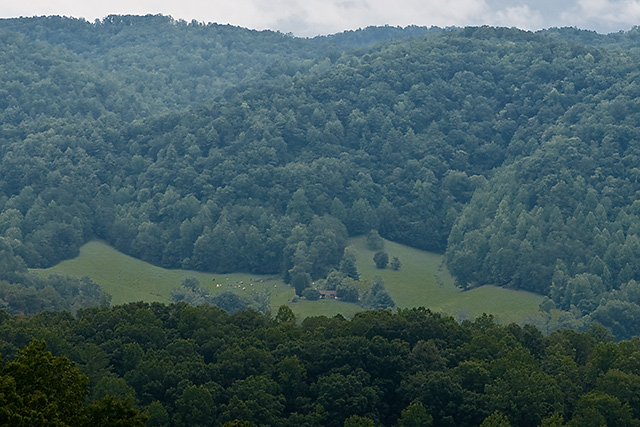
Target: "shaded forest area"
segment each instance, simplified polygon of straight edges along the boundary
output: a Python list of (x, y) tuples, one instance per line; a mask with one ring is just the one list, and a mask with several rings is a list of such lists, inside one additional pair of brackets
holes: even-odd
[[(613, 344), (609, 331), (595, 324), (588, 332), (578, 333), (567, 330), (544, 336), (532, 326), (498, 325), (488, 316), (460, 323), (424, 309), (362, 312), (352, 319), (319, 317), (308, 318), (297, 324), (290, 308), (283, 306), (274, 317), (248, 310), (230, 315), (217, 307), (136, 303), (114, 307), (80, 310), (75, 318), (68, 313), (43, 313), (25, 318), (0, 317), (0, 350), (5, 361), (0, 367), (1, 408), (0, 422), (29, 417), (31, 407), (21, 404), (41, 392), (37, 401), (47, 426), (56, 420), (79, 426), (75, 421), (108, 414), (113, 422), (94, 425), (116, 425), (114, 420), (128, 420), (130, 425), (163, 426), (267, 425), (272, 426), (521, 426), (636, 426), (640, 424), (640, 342), (637, 338)], [(66, 393), (56, 393), (64, 380)]]
[[(164, 267), (226, 272), (279, 273), (289, 282), (306, 284), (326, 277), (350, 259), (344, 252), (346, 237), (376, 231), (387, 239), (446, 254), (447, 265), (463, 289), (488, 283), (547, 295), (546, 309), (558, 308), (570, 313), (577, 329), (595, 320), (610, 328), (620, 340), (637, 334), (640, 323), (640, 223), (638, 151), (638, 30), (605, 36), (568, 28), (536, 33), (496, 28), (438, 29), (381, 27), (311, 39), (299, 39), (280, 33), (174, 20), (166, 16), (111, 16), (95, 23), (58, 17), (0, 20), (0, 160), (0, 260), (6, 265), (45, 267), (74, 256), (82, 244), (93, 238), (104, 239), (120, 251)], [(11, 269), (4, 269), (0, 281), (19, 283)], [(2, 303), (11, 312), (21, 312), (3, 298)]]

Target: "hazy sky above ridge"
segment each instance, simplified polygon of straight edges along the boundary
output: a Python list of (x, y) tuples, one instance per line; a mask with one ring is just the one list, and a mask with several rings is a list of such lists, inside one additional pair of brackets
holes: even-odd
[(0, 0), (0, 18), (26, 16), (57, 15), (84, 18), (91, 21), (102, 18), (110, 14), (164, 14), (179, 19), (235, 25), (255, 29), (270, 29), (301, 36), (313, 36), (321, 34), (330, 34), (375, 25), (404, 26), (408, 25), (435, 26), (468, 26), (485, 25), (515, 27), (530, 30), (553, 27), (571, 26), (605, 33), (631, 29), (635, 25), (640, 24), (640, 0), (393, 0), (234, 0), (230, 1), (212, 0), (81, 0)]

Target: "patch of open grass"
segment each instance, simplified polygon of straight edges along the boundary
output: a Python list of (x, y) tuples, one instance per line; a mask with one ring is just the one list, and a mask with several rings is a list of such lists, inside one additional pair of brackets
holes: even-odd
[(180, 285), (184, 278), (194, 277), (213, 294), (225, 291), (231, 291), (244, 295), (248, 295), (261, 289), (267, 288), (272, 295), (286, 292), (291, 288), (283, 283), (279, 276), (247, 274), (245, 273), (215, 274), (186, 270), (172, 270), (158, 267), (123, 254), (101, 241), (92, 241), (83, 246), (78, 257), (66, 261), (47, 269), (32, 269), (43, 276), (53, 272), (78, 277), (87, 276), (102, 286), (105, 291), (112, 295), (112, 301), (114, 305), (137, 301), (170, 303), (170, 292)]
[[(261, 289), (268, 289), (271, 294), (271, 309), (274, 314), (280, 305), (289, 305), (296, 316), (300, 319), (311, 316), (325, 315), (330, 317), (339, 314), (349, 318), (363, 309), (357, 305), (335, 300), (308, 301), (302, 298), (293, 303), (294, 290), (283, 282), (279, 276), (259, 275), (242, 273), (216, 274), (184, 270), (170, 270), (154, 266), (121, 253), (102, 242), (92, 241), (83, 246), (78, 257), (61, 263), (48, 269), (34, 270), (43, 275), (55, 272), (77, 277), (87, 276), (97, 282), (113, 297), (112, 305), (137, 301), (170, 303), (170, 292), (186, 277), (195, 277), (214, 294), (225, 291), (231, 291), (248, 296)], [(399, 308), (408, 308), (422, 306), (454, 316), (459, 319), (473, 319), (484, 313), (492, 314), (501, 322), (518, 322), (537, 313), (542, 297), (531, 293), (509, 290), (493, 286), (484, 286), (465, 292), (454, 286), (454, 281), (442, 263), (442, 256), (386, 241), (384, 250), (392, 257), (398, 256), (403, 265), (398, 272), (388, 267), (383, 270), (377, 269), (373, 260), (374, 251), (367, 249), (365, 236), (350, 239), (349, 243), (357, 252), (357, 267), (363, 281), (370, 281), (377, 275), (383, 278), (385, 286)]]
[(373, 260), (376, 251), (369, 250), (366, 244), (366, 238), (362, 236), (350, 240), (350, 244), (357, 252), (357, 267), (362, 279), (371, 280), (375, 276), (382, 276), (387, 290), (394, 300), (398, 308), (407, 308), (423, 306), (439, 312), (451, 315), (459, 319), (473, 319), (485, 313), (492, 314), (501, 322), (518, 322), (538, 312), (538, 306), (544, 297), (528, 292), (511, 290), (489, 285), (483, 286), (467, 291), (463, 291), (455, 286), (453, 279), (443, 264), (443, 256), (436, 254), (422, 251), (385, 240), (384, 251), (388, 253), (390, 261), (396, 255), (402, 264), (401, 270), (395, 271), (389, 266), (385, 269), (377, 269)]
[(297, 319), (301, 320), (307, 317), (320, 316), (332, 317), (338, 314), (348, 318), (363, 310), (360, 306), (342, 301), (329, 299), (325, 300), (311, 301), (301, 298), (295, 298), (295, 292), (293, 288), (288, 287), (287, 291), (271, 294), (271, 301), (272, 313), (277, 313), (277, 309), (283, 305), (288, 305), (296, 316)]

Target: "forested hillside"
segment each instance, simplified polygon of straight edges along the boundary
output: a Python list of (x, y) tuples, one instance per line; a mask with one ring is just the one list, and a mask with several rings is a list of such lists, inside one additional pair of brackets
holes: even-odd
[(557, 37), (561, 39), (568, 40), (581, 44), (607, 48), (608, 49), (630, 51), (636, 53), (640, 52), (640, 27), (634, 26), (630, 31), (620, 31), (616, 33), (604, 34), (600, 34), (593, 31), (583, 30), (575, 28), (553, 28), (542, 31), (554, 37)]
[[(33, 417), (33, 409), (46, 408), (40, 422), (49, 426), (56, 420), (72, 425), (91, 425), (83, 415), (103, 425), (141, 425), (146, 415), (149, 426), (213, 426), (254, 425), (277, 426), (533, 426), (637, 426), (639, 422), (639, 339), (613, 344), (605, 328), (595, 326), (583, 334), (567, 330), (544, 336), (534, 327), (499, 326), (488, 316), (460, 323), (422, 309), (358, 313), (353, 319), (314, 317), (297, 324), (290, 309), (283, 307), (272, 317), (247, 310), (230, 315), (217, 307), (136, 303), (115, 307), (83, 310), (75, 318), (66, 313), (44, 313), (23, 319), (0, 316), (0, 348), (5, 362), (0, 365), (1, 402), (0, 423)], [(30, 343), (33, 337), (47, 340), (46, 351), (40, 341)], [(130, 423), (115, 424), (123, 418)], [(62, 380), (68, 387), (60, 391)]]
[(604, 37), (565, 28), (536, 34), (512, 29), (480, 28), (455, 29), (375, 28), (314, 39), (299, 39), (284, 34), (174, 20), (163, 16), (112, 16), (96, 22), (52, 17), (0, 21), (0, 67), (3, 83), (0, 89), (0, 227), (3, 261), (8, 265), (48, 266), (75, 255), (84, 242), (97, 237), (128, 254), (161, 266), (221, 272), (280, 273), (300, 291), (337, 269), (348, 276), (349, 253), (344, 253), (346, 238), (376, 230), (387, 239), (446, 254), (447, 265), (463, 288), (489, 283), (549, 295), (545, 308), (563, 308), (580, 326), (596, 320), (611, 328), (619, 339), (636, 335), (640, 324), (640, 257), (638, 140), (638, 65), (636, 31)]
[(376, 42), (388, 39), (399, 39), (442, 31), (423, 27), (375, 27), (307, 40), (272, 31), (254, 31), (228, 25), (206, 24), (194, 21), (189, 23), (160, 15), (135, 16), (131, 15), (111, 15), (95, 22), (54, 16), (46, 17), (2, 20), (0, 25), (3, 30), (22, 33), (27, 39), (60, 47), (79, 56), (94, 66), (114, 74), (132, 91), (142, 93), (146, 100), (145, 113), (154, 115), (194, 105), (210, 103), (223, 95), (225, 91), (238, 84), (257, 86), (266, 81), (272, 83), (281, 78), (305, 71), (319, 58), (339, 56), (344, 49), (370, 46)]

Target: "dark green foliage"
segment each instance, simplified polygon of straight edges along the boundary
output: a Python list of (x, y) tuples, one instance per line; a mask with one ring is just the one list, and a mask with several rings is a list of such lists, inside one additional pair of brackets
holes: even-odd
[(277, 323), (291, 323), (291, 324), (295, 323), (296, 319), (294, 314), (292, 310), (287, 306), (284, 305), (279, 307), (278, 312), (275, 317), (276, 324)]
[(433, 417), (429, 414), (427, 412), (421, 402), (415, 402), (417, 403), (412, 403), (406, 408), (402, 411), (400, 419), (398, 421), (398, 427), (430, 427), (433, 423)]
[(291, 285), (295, 290), (296, 295), (300, 296), (304, 295), (305, 290), (311, 286), (312, 281), (311, 277), (308, 273), (304, 272), (294, 271), (291, 275)]
[(83, 425), (88, 425), (98, 427), (142, 427), (147, 426), (148, 417), (144, 414), (140, 413), (130, 402), (119, 400), (111, 396), (107, 396), (97, 402), (90, 403), (86, 409), (86, 415), (83, 420)]
[(192, 277), (188, 277), (181, 282), (181, 286), (174, 289), (171, 293), (171, 300), (174, 302), (178, 302), (183, 301), (191, 305), (200, 305), (211, 302), (212, 297), (210, 293), (207, 289), (201, 287), (198, 279)]
[[(370, 74), (375, 59), (348, 52), (337, 69), (329, 59), (319, 59), (313, 68), (301, 63), (312, 55), (323, 58), (327, 50), (308, 48), (320, 44), (269, 33), (256, 34), (242, 30), (177, 22), (167, 17), (113, 17), (97, 23), (58, 18), (2, 21), (6, 28), (24, 33), (26, 37), (57, 44), (81, 55), (68, 57), (70, 61), (88, 61), (100, 80), (100, 67), (107, 64), (109, 73), (126, 76), (108, 92), (119, 100), (134, 92), (141, 107), (132, 106), (125, 114), (99, 98), (97, 104), (112, 113), (96, 112), (98, 120), (87, 118), (81, 125), (94, 130), (94, 134), (76, 136), (71, 148), (67, 137), (75, 123), (47, 138), (28, 126), (8, 149), (12, 156), (5, 156), (10, 208), (20, 207), (15, 216), (16, 229), (23, 232), (21, 253), (29, 265), (51, 265), (95, 234), (108, 240), (118, 249), (159, 265), (217, 271), (243, 270), (286, 274), (292, 266), (286, 241), (297, 224), (308, 231), (305, 236), (311, 268), (306, 271), (315, 279), (338, 265), (347, 230), (354, 235), (378, 229), (383, 235), (425, 248), (443, 249), (448, 229), (443, 216), (458, 210), (478, 182), (470, 172), (449, 173), (441, 186), (448, 149), (429, 150), (427, 140), (446, 137), (449, 131), (427, 136), (421, 91), (426, 77), (422, 68), (435, 70), (448, 61), (445, 55), (423, 58), (421, 42), (408, 44), (413, 54), (396, 65), (417, 70), (391, 82), (385, 74)], [(261, 76), (272, 85), (269, 89), (247, 85), (229, 93), (229, 101), (186, 113), (173, 113), (128, 125), (138, 111), (147, 115), (164, 111), (167, 104), (199, 103), (233, 76), (256, 75), (268, 59), (288, 51), (299, 59), (295, 87), (308, 87), (310, 97), (279, 83), (292, 78), (293, 70)], [(44, 240), (21, 217), (58, 218), (40, 232), (65, 245), (52, 252), (38, 243)], [(392, 63), (395, 56), (407, 57), (402, 47), (393, 44), (371, 52), (381, 61)], [(74, 150), (78, 152), (64, 167), (43, 168), (49, 157), (71, 156)], [(329, 213), (332, 227), (314, 227), (313, 220)], [(402, 101), (408, 110), (388, 116), (390, 109)], [(33, 173), (20, 176), (15, 173), (25, 162)], [(203, 76), (180, 68), (186, 66), (210, 71)], [(381, 147), (382, 140), (397, 141), (397, 147)], [(124, 62), (109, 59), (133, 51)], [(450, 191), (455, 197), (454, 205), (444, 202)], [(72, 200), (61, 196), (87, 190)], [(152, 83), (159, 78), (172, 83), (164, 86)], [(392, 82), (381, 96), (373, 94)], [(130, 87), (144, 87), (143, 96)], [(232, 43), (238, 56), (228, 55)], [(37, 180), (51, 174), (48, 184)], [(203, 63), (202, 49), (210, 54)], [(80, 102), (71, 96), (64, 103)], [(64, 115), (52, 110), (52, 118)], [(346, 143), (361, 141), (356, 148)], [(159, 49), (170, 57), (155, 54)], [(162, 66), (152, 65), (162, 59)]]
[(367, 247), (371, 250), (373, 250), (378, 251), (383, 249), (384, 247), (384, 241), (379, 234), (377, 230), (371, 230), (367, 235)]
[(359, 292), (356, 286), (348, 281), (345, 281), (336, 288), (337, 294), (336, 293), (337, 298), (341, 299), (347, 302), (358, 302), (360, 298), (359, 297)]
[(483, 420), (482, 424), (480, 424), (480, 427), (511, 427), (511, 424), (506, 416), (500, 412), (496, 411)]
[(389, 262), (389, 257), (387, 253), (383, 251), (379, 251), (374, 254), (374, 255), (373, 259), (377, 269), (385, 269), (387, 266)]
[(366, 417), (362, 417), (357, 415), (352, 415), (344, 421), (343, 427), (375, 427), (376, 425), (373, 420)]
[(401, 269), (402, 264), (398, 257), (396, 256), (394, 256), (391, 261), (390, 265), (392, 269), (397, 271)]
[[(160, 266), (221, 272), (281, 273), (300, 296), (311, 282), (325, 277), (334, 269), (357, 281), (356, 263), (344, 254), (347, 237), (369, 233), (370, 244), (378, 247), (382, 238), (446, 254), (446, 263), (462, 289), (490, 283), (547, 295), (564, 312), (559, 323), (577, 328), (595, 319), (624, 338), (636, 334), (637, 301), (622, 288), (640, 278), (640, 175), (637, 148), (640, 137), (637, 30), (605, 36), (569, 29), (533, 33), (501, 28), (427, 29), (374, 28), (315, 39), (299, 39), (278, 33), (175, 20), (164, 16), (111, 16), (96, 22), (56, 17), (0, 20), (0, 55), (4, 83), (0, 92), (0, 248), (1, 280), (24, 287), (16, 298), (4, 290), (0, 302), (13, 312), (58, 309), (62, 305), (53, 292), (34, 286), (21, 274), (26, 267), (46, 267), (76, 255), (83, 242), (99, 237), (123, 252)], [(86, 300), (66, 308), (91, 306)]]
[(222, 292), (210, 298), (210, 303), (214, 305), (223, 309), (229, 313), (233, 313), (245, 309), (251, 305), (252, 301), (248, 298), (239, 294), (231, 292)]
[(181, 283), (181, 286), (192, 291), (197, 291), (201, 289), (200, 283), (199, 279), (198, 279), (194, 277), (188, 277), (184, 279), (183, 279)]
[(293, 74), (302, 68), (301, 60), (314, 58), (314, 50), (304, 49), (304, 41), (274, 32), (259, 32), (223, 25), (178, 21), (163, 15), (131, 16), (111, 15), (97, 22), (57, 17), (0, 20), (2, 30), (19, 32), (29, 39), (48, 43), (77, 55), (86, 61), (123, 77), (123, 82), (135, 92), (142, 92), (138, 85), (144, 80), (145, 92), (155, 98), (155, 103), (148, 106), (147, 111), (173, 109), (199, 103), (204, 103), (222, 95), (225, 89), (246, 79), (251, 79), (263, 74), (273, 78)]
[(573, 27), (555, 28), (544, 31), (554, 37), (572, 41), (579, 44), (603, 47), (614, 49), (623, 49), (638, 53), (640, 47), (638, 33), (640, 32), (638, 28), (634, 27), (630, 30), (626, 32), (619, 32), (607, 34), (599, 34), (595, 31), (583, 30)]
[(365, 292), (362, 297), (362, 304), (365, 308), (374, 310), (379, 309), (395, 308), (395, 303), (384, 287), (384, 282), (382, 278), (378, 276), (373, 278), (373, 283), (370, 289)]
[(344, 274), (345, 276), (357, 281), (360, 277), (356, 266), (356, 257), (354, 251), (350, 248), (346, 248), (339, 266), (340, 272)]
[[(290, 425), (507, 426), (608, 425), (633, 426), (639, 423), (640, 388), (636, 361), (640, 346), (637, 339), (615, 343), (596, 340), (597, 328), (588, 333), (555, 332), (545, 337), (532, 326), (498, 325), (489, 316), (461, 323), (423, 309), (361, 312), (351, 319), (321, 317), (305, 319), (300, 326), (288, 307), (281, 307), (274, 318), (251, 310), (230, 314), (211, 306), (168, 305), (136, 303), (112, 308), (93, 308), (80, 311), (77, 315), (44, 313), (25, 317), (2, 317), (0, 341), (6, 360), (0, 368), (0, 419), (9, 425), (34, 424), (35, 416), (47, 425), (143, 425), (147, 415), (150, 425)], [(41, 341), (30, 342), (34, 336), (46, 337), (58, 357), (46, 351)], [(80, 370), (91, 373), (91, 382)]]
[(15, 359), (1, 365), (0, 370), (0, 421), (1, 425), (60, 426), (120, 426), (141, 427), (146, 425), (147, 418), (136, 409), (129, 401), (121, 400), (110, 395), (84, 406), (84, 399), (89, 391), (89, 381), (66, 356), (53, 356), (46, 348), (46, 344), (41, 341), (32, 341), (29, 345), (19, 351)]
[(34, 274), (5, 271), (6, 275), (12, 276), (11, 282), (2, 280), (0, 284), (0, 307), (13, 314), (31, 314), (43, 311), (54, 311), (67, 310), (75, 313), (79, 309), (102, 305), (109, 305), (111, 297), (103, 292), (100, 286), (86, 276), (80, 279), (54, 274), (46, 278), (42, 278)]
[(315, 289), (311, 288), (307, 288), (303, 293), (303, 295), (307, 300), (314, 301), (318, 300), (320, 297), (320, 293)]
[(335, 290), (341, 285), (344, 280), (346, 276), (341, 272), (336, 270), (332, 270), (327, 276), (325, 282), (325, 286), (326, 290)]

